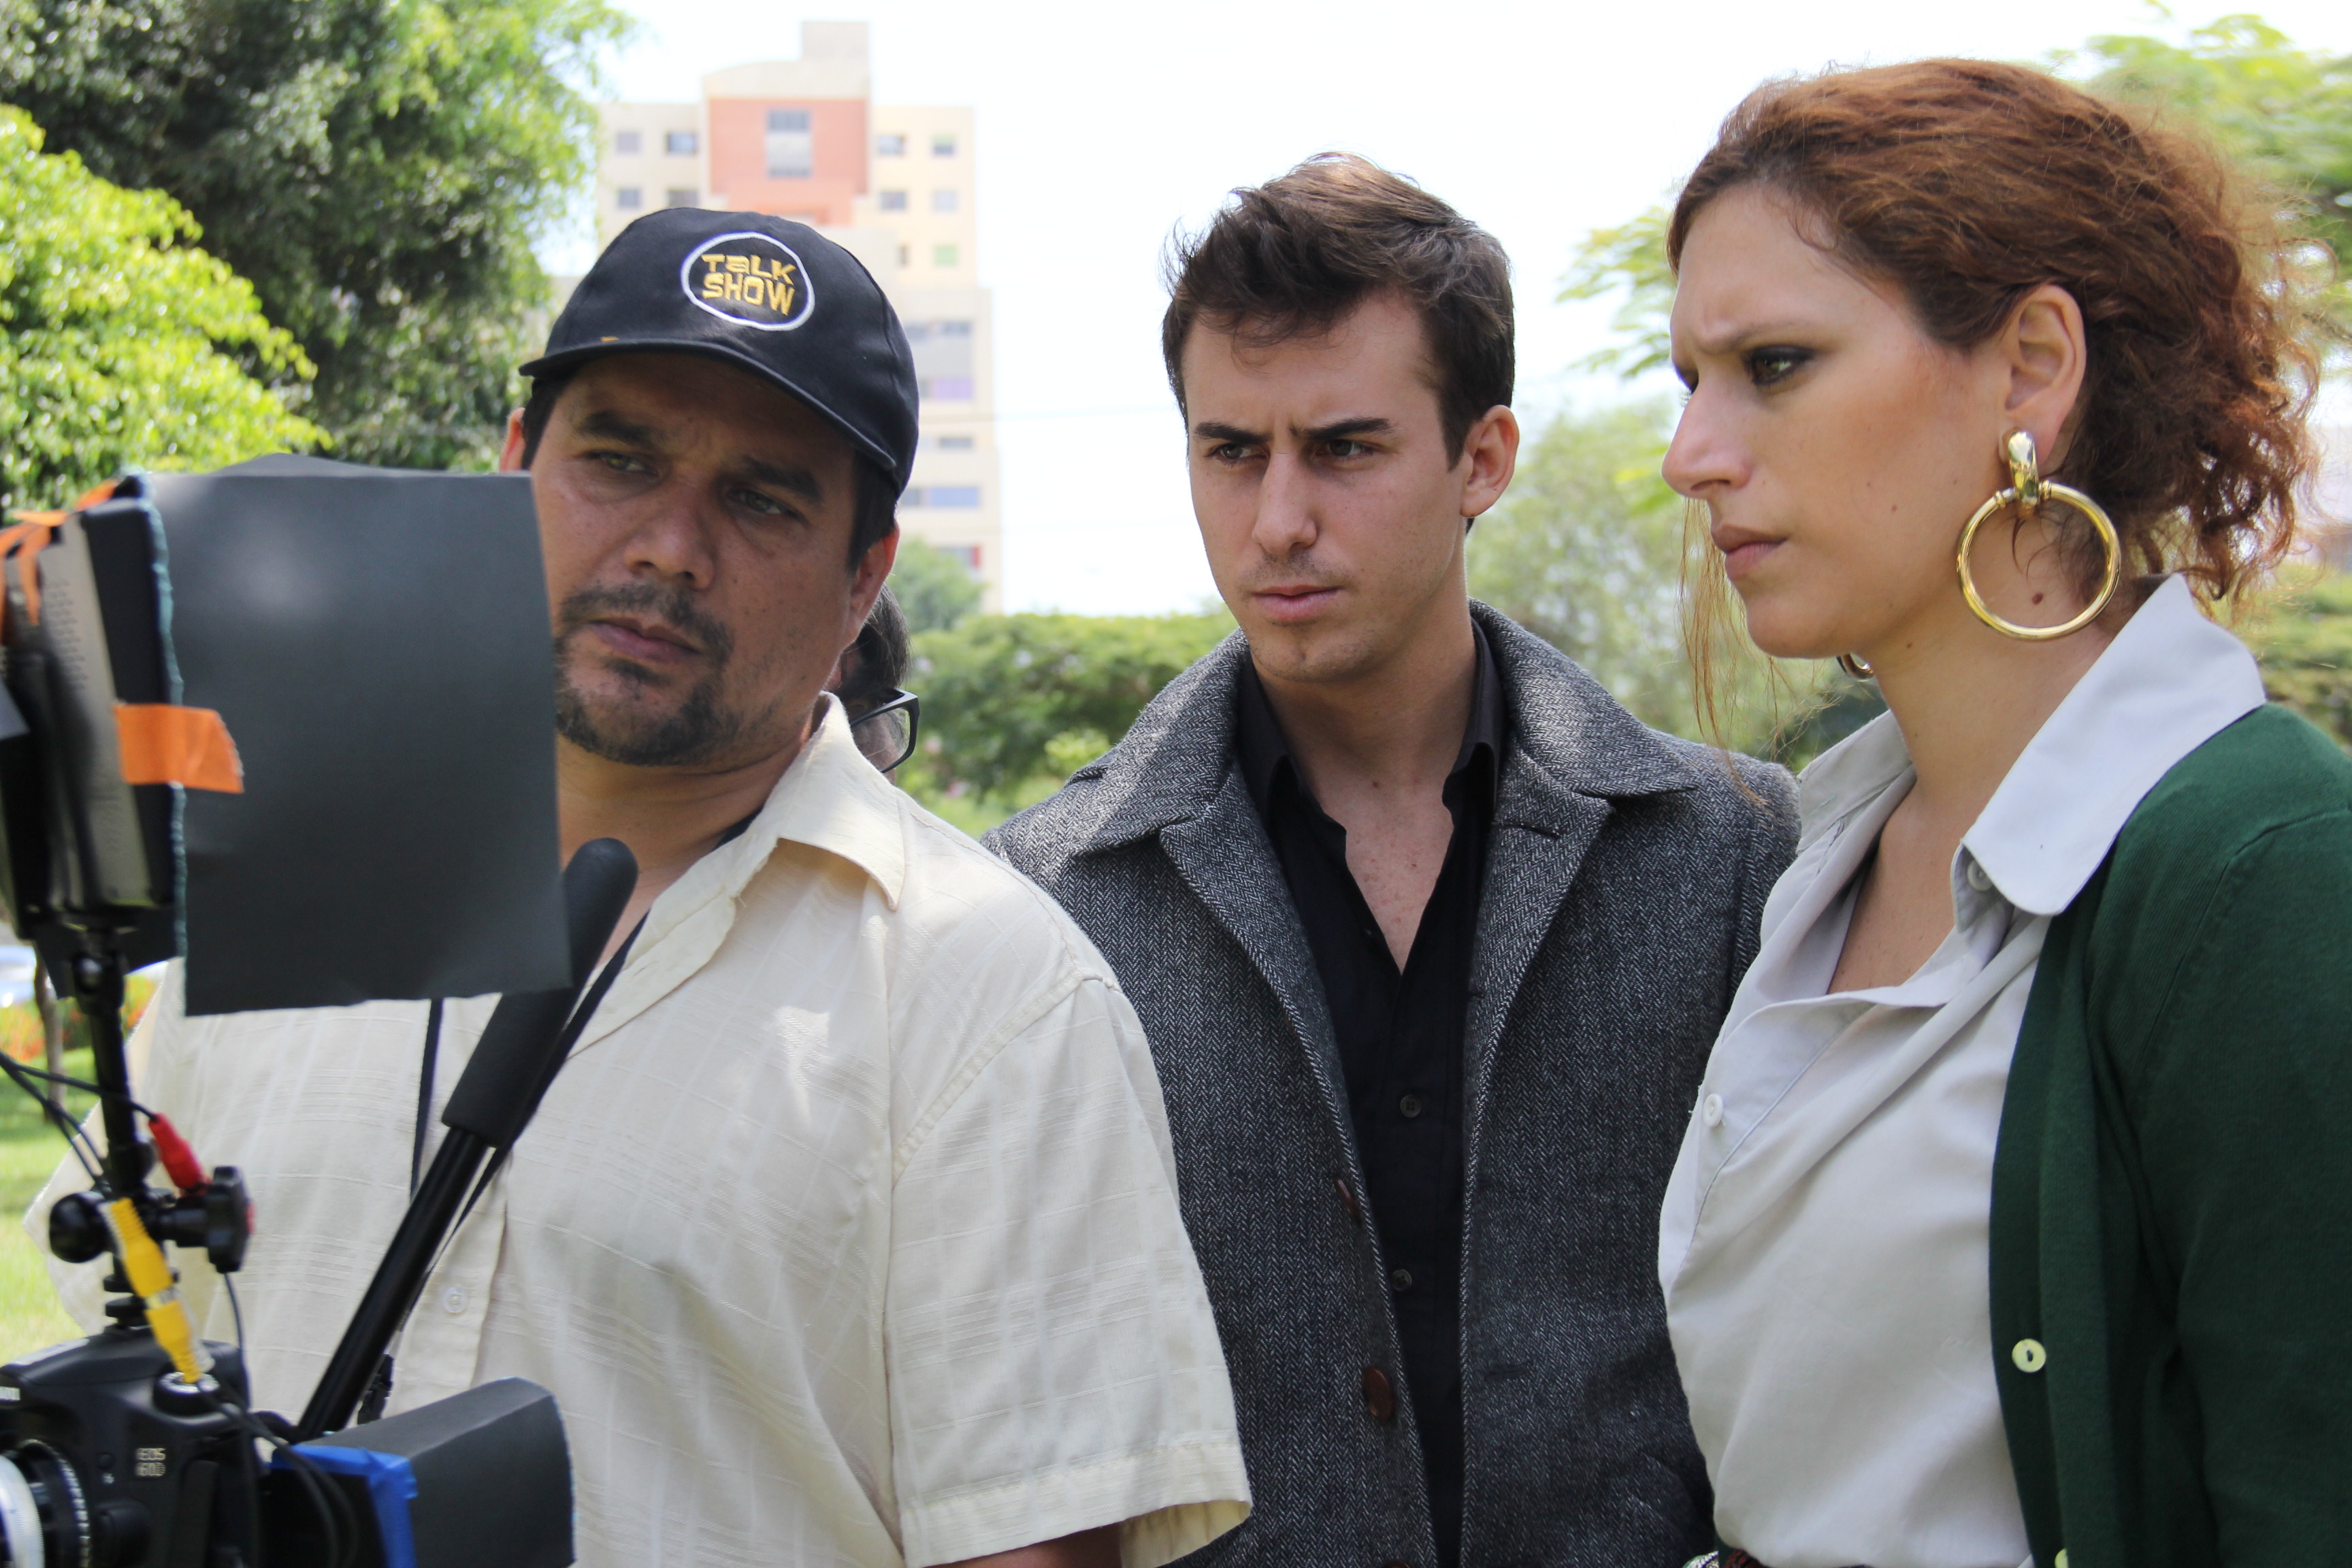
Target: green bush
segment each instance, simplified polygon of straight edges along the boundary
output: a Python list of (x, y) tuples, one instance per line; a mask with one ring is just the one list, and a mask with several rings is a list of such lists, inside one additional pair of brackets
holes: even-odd
[(122, 190), (90, 174), (75, 156), (43, 154), (43, 133), (21, 110), (0, 105), (0, 503), (15, 506), (58, 504), (127, 466), (205, 469), (266, 452), (316, 445), (321, 434), (287, 407), (286, 393), (310, 371), (294, 339), (265, 320), (249, 285), (194, 243), (199, 231), (186, 211), (160, 193)]
[(2352, 751), (2352, 575), (2297, 566), (2282, 574), (2277, 592), (2236, 628), (2256, 651), (2270, 698), (2294, 710)]
[(956, 554), (908, 534), (902, 537), (889, 582), (906, 616), (910, 633), (953, 629), (978, 609), (982, 595), (982, 586)]
[(1233, 629), (1230, 617), (1218, 614), (1104, 617), (1049, 614), (977, 616), (951, 629), (926, 632), (916, 637), (910, 685), (922, 695), (923, 749), (901, 772), (903, 783), (926, 802), (959, 801), (962, 807), (948, 814), (965, 826), (984, 826), (1056, 788), (1068, 773), (1117, 742), (1156, 693)]
[(338, 457), (402, 467), (489, 466), (521, 389), (513, 367), (536, 350), (551, 300), (535, 245), (568, 226), (595, 163), (594, 61), (630, 30), (625, 14), (601, 0), (0, 0), (0, 100), (29, 111), (57, 150), (75, 152), (103, 180), (166, 193), (205, 227), (215, 254), (252, 284), (270, 321), (290, 331), (318, 372), (294, 407), (332, 435)]

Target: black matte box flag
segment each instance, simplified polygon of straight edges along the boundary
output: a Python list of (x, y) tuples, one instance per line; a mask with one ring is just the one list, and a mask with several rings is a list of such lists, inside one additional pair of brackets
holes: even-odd
[(219, 710), (243, 762), (244, 794), (186, 793), (184, 910), (188, 1012), (203, 1014), (550, 989), (568, 984), (554, 787), (553, 683), (548, 605), (529, 480), (520, 476), (411, 473), (280, 457), (204, 476), (156, 475), (148, 481), (166, 542), (170, 634), (188, 706)]

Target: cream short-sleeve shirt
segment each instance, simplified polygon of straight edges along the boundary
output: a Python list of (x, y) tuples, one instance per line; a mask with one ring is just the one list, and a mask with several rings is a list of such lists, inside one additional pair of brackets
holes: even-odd
[[(499, 1178), (457, 1235), (396, 1346), (395, 1411), (503, 1376), (528, 1377), (558, 1395), (574, 1463), (579, 1560), (592, 1568), (802, 1564), (887, 1568), (955, 1562), (1122, 1521), (1126, 1563), (1148, 1568), (1200, 1547), (1244, 1518), (1248, 1498), (1227, 1376), (1202, 1282), (1177, 1210), (1174, 1163), (1158, 1083), (1139, 1023), (1100, 955), (1040, 890), (893, 788), (857, 754), (837, 704), (744, 833), (709, 855), (658, 900), (619, 977)], [(187, 1019), (173, 971), (140, 1035), (136, 1088), (211, 1162), (245, 1169), (258, 1224), (240, 1284), (257, 1405), (298, 1413), (404, 1208), (426, 1007), (418, 1002)], [(436, 1102), (455, 1084), (496, 998), (448, 1004)], [(230, 1306), (199, 1256), (177, 1258), (206, 1336), (232, 1340)], [(97, 1269), (58, 1269), (69, 1310), (97, 1326)], [(39, 1233), (53, 1197), (81, 1184), (68, 1167), (29, 1216)]]

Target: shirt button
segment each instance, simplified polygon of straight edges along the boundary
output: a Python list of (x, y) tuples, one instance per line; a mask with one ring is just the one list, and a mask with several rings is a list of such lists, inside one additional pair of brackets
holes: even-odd
[(2046, 1348), (2037, 1340), (2026, 1338), (2019, 1341), (2012, 1349), (2011, 1357), (2014, 1365), (2021, 1372), (2031, 1374), (2040, 1372), (2047, 1363)]
[(1416, 1096), (1408, 1093), (1400, 1099), (1399, 1105), (1400, 1111), (1406, 1119), (1416, 1119), (1422, 1114), (1423, 1108), (1423, 1101)]
[(1709, 1093), (1704, 1100), (1701, 1109), (1701, 1119), (1707, 1128), (1714, 1129), (1719, 1126), (1723, 1120), (1724, 1110), (1722, 1100), (1719, 1094)]
[(462, 1287), (452, 1286), (444, 1293), (441, 1303), (445, 1311), (452, 1316), (460, 1315), (465, 1311), (467, 1300), (467, 1293)]
[(1386, 1423), (1393, 1419), (1395, 1413), (1395, 1399), (1392, 1386), (1387, 1375), (1379, 1367), (1368, 1367), (1363, 1372), (1361, 1381), (1362, 1394), (1367, 1411), (1376, 1421)]
[(1972, 858), (1969, 861), (1965, 873), (1965, 879), (1969, 887), (1979, 892), (1987, 892), (1992, 889), (1992, 880), (1980, 863)]
[(1410, 1291), (1413, 1286), (1413, 1278), (1408, 1269), (1400, 1268), (1392, 1270), (1390, 1277), (1390, 1282), (1393, 1291), (1401, 1294)]

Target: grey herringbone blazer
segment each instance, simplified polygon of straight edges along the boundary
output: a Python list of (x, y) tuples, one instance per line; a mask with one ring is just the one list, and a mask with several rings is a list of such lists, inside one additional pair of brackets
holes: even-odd
[[(1738, 758), (1745, 794), (1718, 753), (1646, 730), (1558, 652), (1481, 605), (1473, 606), (1493, 646), (1510, 719), (1469, 989), (1463, 1342), (1466, 1452), (1465, 1564), (1668, 1568), (1711, 1544), (1710, 1494), (1671, 1354), (1654, 1268), (1658, 1205), (1716, 1032), (1755, 947), (1763, 899), (1792, 854), (1798, 819), (1785, 772)], [(1187, 1220), (1224, 1342), (1256, 1506), (1247, 1523), (1185, 1562), (1281, 1568), (1429, 1568), (1435, 1554), (1418, 1447), (1375, 1236), (1350, 1210), (1363, 1191), (1325, 996), (1286, 883), (1234, 759), (1234, 685), (1247, 648), (1236, 634), (1160, 693), (1120, 745), (990, 837), (990, 846), (1055, 895), (1104, 952), (1142, 1018), (1163, 1085)], [(1370, 1367), (1397, 1381), (1397, 1414), (1379, 1421), (1363, 1395)]]

